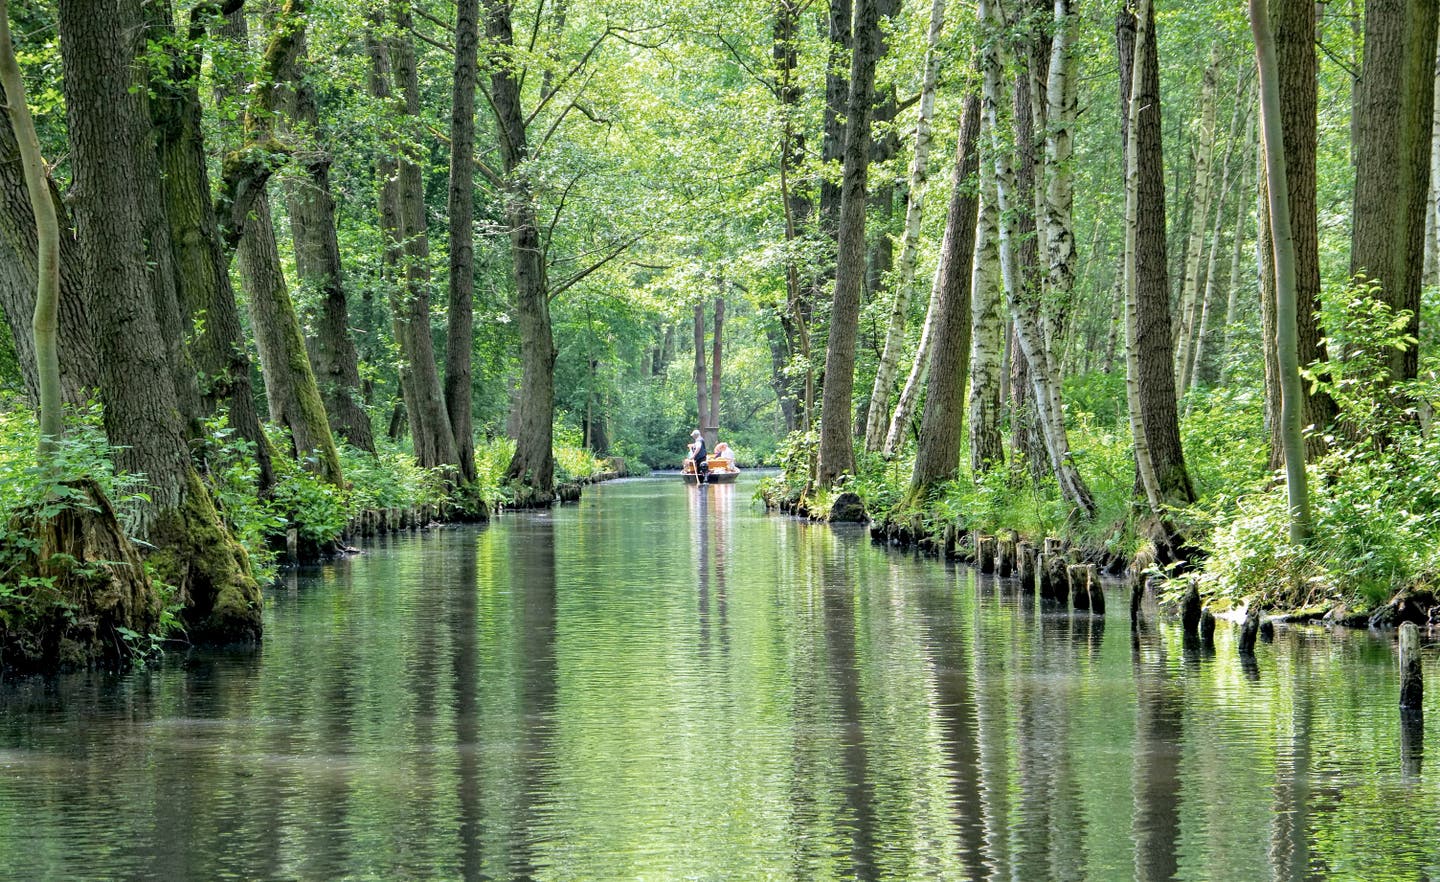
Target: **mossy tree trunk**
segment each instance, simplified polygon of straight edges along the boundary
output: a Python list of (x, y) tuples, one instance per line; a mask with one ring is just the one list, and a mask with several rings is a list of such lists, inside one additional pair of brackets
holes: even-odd
[(150, 555), (162, 580), (177, 587), (192, 640), (226, 641), (257, 638), (261, 630), (260, 593), (243, 550), (226, 531), (189, 457), (187, 433), (147, 273), (148, 257), (143, 212), (159, 208), (145, 204), (141, 175), (150, 127), (144, 92), (135, 81), (142, 18), (137, 0), (62, 0), (59, 15), (67, 119), (76, 191), (75, 216), (93, 321), (108, 332), (100, 335), (101, 391), (105, 406), (105, 426), (119, 470), (146, 475), (148, 499), (140, 510), (138, 533), (157, 549)]
[(355, 447), (373, 454), (376, 449), (371, 421), (363, 406), (358, 354), (350, 329), (350, 316), (336, 226), (336, 208), (330, 185), (331, 156), (321, 137), (316, 92), (306, 76), (306, 50), (303, 38), (296, 62), (290, 70), (291, 88), (287, 94), (288, 112), (292, 127), (304, 142), (295, 157), (306, 174), (289, 191), (288, 206), (294, 245), (296, 272), (302, 285), (316, 293), (321, 304), (313, 321), (315, 336), (311, 352), (314, 371), (332, 428)]

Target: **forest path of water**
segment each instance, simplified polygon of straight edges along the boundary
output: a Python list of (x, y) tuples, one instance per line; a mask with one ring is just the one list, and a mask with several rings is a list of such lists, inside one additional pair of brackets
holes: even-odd
[(349, 559), (292, 576), (269, 593), (264, 647), (254, 652), (197, 653), (144, 671), (19, 680), (0, 687), (0, 879), (86, 879), (1122, 879), (1415, 878), (1440, 876), (1439, 708), (1432, 689), (1423, 743), (1403, 761), (1392, 642), (1362, 633), (1285, 628), (1247, 669), (1223, 626), (1213, 655), (1185, 650), (1176, 628), (1160, 622), (1133, 640), (1125, 604), (1115, 597), (1105, 618), (1046, 609), (1001, 580), (873, 546), (861, 531), (765, 515), (751, 504), (752, 483), (693, 489), (670, 477), (595, 485), (579, 506), (501, 516), (490, 525), (394, 536)]

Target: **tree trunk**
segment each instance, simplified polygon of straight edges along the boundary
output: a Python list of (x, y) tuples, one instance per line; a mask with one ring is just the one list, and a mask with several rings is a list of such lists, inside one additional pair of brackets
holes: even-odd
[(1221, 169), (1219, 190), (1214, 196), (1215, 208), (1205, 275), (1204, 293), (1200, 300), (1200, 316), (1193, 335), (1194, 342), (1188, 376), (1190, 389), (1199, 389), (1213, 384), (1215, 378), (1213, 344), (1218, 306), (1216, 300), (1220, 286), (1217, 280), (1217, 270), (1221, 249), (1225, 202), (1231, 194), (1236, 176), (1237, 142), (1242, 111), (1248, 104), (1243, 76), (1237, 86)]
[(894, 456), (902, 445), (921, 392), (927, 380), (930, 361), (930, 351), (940, 314), (937, 295), (938, 286), (933, 285), (916, 351), (907, 378), (890, 419), (882, 454), (888, 458)]
[(1268, 471), (1273, 472), (1284, 465), (1281, 406), (1281, 375), (1274, 342), (1277, 338), (1276, 281), (1273, 257), (1274, 249), (1271, 231), (1269, 188), (1265, 172), (1265, 147), (1262, 134), (1257, 145), (1257, 222), (1256, 255), (1259, 272), (1258, 282), (1261, 318), (1261, 346), (1263, 357), (1265, 385), (1265, 425), (1269, 442)]
[(821, 429), (816, 481), (820, 487), (830, 487), (839, 476), (854, 472), (854, 456), (851, 420), (856, 338), (858, 330), (860, 296), (865, 274), (865, 213), (870, 137), (870, 123), (879, 40), (878, 12), (875, 0), (857, 0), (853, 27), (855, 47), (852, 61), (843, 164), (843, 180), (836, 273), (826, 357), (821, 412)]
[(36, 461), (44, 466), (55, 453), (64, 432), (62, 387), (59, 358), (60, 234), (56, 208), (51, 196), (51, 184), (29, 108), (21, 72), (16, 59), (9, 28), (8, 8), (4, 0), (0, 0), (0, 86), (9, 98), (5, 105), (20, 155), (26, 189), (34, 220), (37, 258), (35, 291), (31, 338), (35, 363), (40, 436)]
[(921, 89), (916, 121), (915, 142), (909, 171), (903, 239), (894, 282), (895, 294), (891, 308), (884, 346), (872, 390), (865, 434), (865, 448), (869, 453), (883, 449), (889, 424), (890, 400), (901, 353), (905, 343), (905, 334), (914, 288), (923, 205), (928, 183), (928, 156), (932, 140), (931, 127), (940, 62), (937, 49), (943, 28), (945, 0), (932, 0)]
[[(697, 411), (697, 423), (702, 435), (706, 435), (706, 424), (710, 413), (705, 343), (706, 337), (704, 303), (697, 302), (694, 307), (693, 335), (694, 341), (693, 376), (696, 391)], [(706, 441), (712, 450), (716, 442), (707, 436)]]
[[(230, 275), (230, 254), (225, 250), (211, 197), (201, 118), (198, 45), (206, 33), (194, 10), (186, 41), (173, 32), (168, 2), (147, 6), (148, 25), (166, 40), (169, 66), (163, 75), (152, 76), (147, 87), (154, 92), (149, 104), (159, 166), (155, 176), (144, 175), (141, 186), (157, 182), (169, 230), (151, 228), (150, 241), (168, 240), (170, 253), (155, 255), (154, 284), (175, 289), (155, 292), (163, 335), (190, 342), (185, 347), (201, 379), (199, 390), (203, 414), (226, 408), (229, 424), (240, 437), (252, 444), (261, 475), (261, 488), (268, 489), (273, 483), (270, 445), (262, 430), (251, 382), (251, 364)], [(193, 382), (189, 377), (175, 381), (184, 398)], [(176, 298), (182, 318), (167, 305)]]
[(984, 98), (996, 172), (997, 198), (1001, 219), (999, 234), (1000, 261), (1017, 340), (1024, 358), (1030, 367), (1029, 378), (1036, 411), (1052, 469), (1064, 498), (1082, 518), (1092, 518), (1096, 510), (1094, 499), (1071, 460), (1063, 418), (1063, 408), (1057, 377), (1051, 371), (1040, 321), (1039, 292), (1028, 290), (1022, 281), (1016, 257), (1017, 235), (1014, 212), (1023, 202), (1012, 173), (1009, 158), (999, 135), (998, 102), (1001, 75), (995, 11), (990, 0), (982, 0), (977, 11), (988, 32), (983, 52)]
[[(7, 114), (0, 113), (0, 263), (4, 263), (6, 275), (0, 282), (0, 307), (9, 325), (22, 377), (32, 402), (40, 401), (40, 382), (31, 328), (35, 311), (39, 265), (35, 218), (19, 158), (19, 146)], [(84, 406), (100, 383), (97, 337), (91, 331), (78, 244), (67, 208), (52, 180), (49, 197), (57, 215), (59, 234), (59, 268), (58, 341), (61, 396), (64, 404), (74, 407)], [(0, 102), (6, 100), (0, 89)]]
[[(1264, 142), (1276, 284), (1276, 306), (1277, 328), (1275, 341), (1282, 393), (1282, 432), (1290, 513), (1289, 539), (1293, 545), (1309, 540), (1311, 523), (1305, 462), (1306, 455), (1302, 431), (1301, 383), (1297, 338), (1297, 308), (1294, 243), (1291, 236), (1277, 61), (1265, 0), (1249, 0), (1251, 26), (1256, 46), (1263, 138)], [(1429, 45), (1433, 48), (1433, 13)]]
[(717, 296), (714, 301), (714, 323), (712, 347), (711, 382), (707, 428), (714, 429), (717, 433), (717, 437), (713, 443), (718, 444), (718, 430), (720, 424), (723, 339), (724, 301), (723, 296)]
[(449, 234), (449, 288), (447, 350), (444, 396), (463, 482), (473, 483), (477, 477), (474, 449), (472, 389), (474, 268), (474, 184), (475, 98), (478, 58), (478, 0), (456, 0), (455, 55), (452, 84), (450, 172), (448, 196)]
[(516, 308), (521, 340), (522, 374), (516, 451), (507, 469), (506, 480), (518, 487), (528, 504), (545, 505), (554, 499), (553, 417), (555, 349), (550, 320), (548, 286), (532, 194), (523, 166), (528, 158), (526, 123), (520, 102), (519, 75), (512, 61), (513, 33), (510, 8), (506, 0), (485, 0), (486, 33), (491, 51), (491, 104), (496, 118), (501, 153), (507, 181), (506, 206), (516, 284)]
[(426, 468), (453, 468), (460, 462), (438, 367), (430, 325), (430, 247), (421, 167), (416, 153), (423, 137), (420, 130), (420, 93), (415, 51), (410, 35), (412, 27), (409, 0), (393, 0), (397, 33), (390, 46), (394, 77), (401, 97), (396, 107), (403, 129), (398, 167), (399, 237), (396, 241), (403, 252), (404, 285), (393, 288), (392, 311), (403, 356), (407, 362), (413, 402), (407, 401), (412, 439), (418, 464)]
[(1247, 234), (1247, 218), (1253, 203), (1249, 201), (1251, 191), (1246, 186), (1247, 165), (1252, 165), (1250, 159), (1254, 154), (1256, 140), (1255, 129), (1255, 113), (1248, 113), (1244, 139), (1240, 145), (1241, 167), (1237, 179), (1241, 187), (1235, 198), (1235, 214), (1232, 231), (1232, 247), (1222, 345), (1220, 379), (1222, 383), (1229, 383), (1229, 366), (1234, 360), (1237, 328), (1240, 322), (1239, 308), (1242, 285), (1242, 256)]
[(302, 285), (318, 294), (320, 309), (314, 319), (313, 367), (331, 427), (352, 445), (372, 454), (376, 451), (371, 419), (362, 406), (362, 391), (356, 347), (351, 335), (349, 313), (336, 225), (336, 208), (331, 189), (329, 173), (332, 157), (322, 144), (315, 93), (305, 76), (303, 66), (305, 51), (302, 43), (299, 61), (292, 71), (289, 114), (294, 126), (308, 135), (308, 144), (295, 157), (306, 174), (290, 188), (288, 203), (294, 246), (296, 271)]
[(1185, 506), (1196, 498), (1185, 460), (1179, 432), (1171, 331), (1165, 211), (1165, 197), (1158, 53), (1154, 19), (1147, 14), (1142, 22), (1146, 30), (1137, 41), (1146, 45), (1144, 54), (1137, 48), (1133, 121), (1133, 136), (1137, 199), (1134, 262), (1134, 365), (1139, 380), (1138, 401), (1146, 447), (1154, 469), (1159, 499), (1165, 506)]
[(1216, 137), (1215, 124), (1215, 102), (1216, 80), (1221, 59), (1219, 43), (1212, 43), (1209, 60), (1203, 75), (1202, 83), (1200, 127), (1197, 136), (1194, 178), (1195, 187), (1185, 259), (1180, 309), (1175, 335), (1174, 370), (1177, 380), (1177, 393), (1186, 388), (1194, 346), (1194, 337), (1199, 321), (1202, 280), (1200, 276), (1206, 225), (1209, 217), (1213, 185), (1211, 164)]
[(119, 471), (145, 475), (147, 499), (142, 503), (136, 532), (156, 548), (149, 557), (161, 580), (176, 587), (192, 641), (257, 639), (261, 630), (260, 593), (244, 553), (222, 525), (208, 493), (191, 464), (186, 427), (173, 377), (147, 273), (146, 222), (142, 214), (159, 208), (145, 203), (140, 177), (150, 129), (144, 87), (135, 81), (142, 19), (137, 0), (61, 0), (59, 18), (67, 118), (76, 195), (75, 217), (93, 321), (107, 332), (98, 336), (105, 425)]
[(1430, 140), (1430, 191), (1426, 212), (1427, 219), (1424, 248), (1423, 285), (1429, 287), (1440, 285), (1440, 47), (1437, 48), (1432, 101), (1432, 116)]
[[(970, 411), (970, 450), (972, 471), (976, 477), (1004, 464), (1004, 445), (1000, 427), (1001, 405), (1000, 391), (1005, 381), (1001, 369), (1004, 328), (1000, 274), (996, 241), (998, 233), (998, 216), (993, 163), (982, 161), (978, 167), (979, 202), (971, 284), (972, 308)], [(986, 124), (982, 119), (982, 131)]]
[[(1297, 329), (1300, 365), (1325, 361), (1327, 356), (1318, 319), (1321, 287), (1316, 176), (1317, 162), (1317, 73), (1315, 4), (1310, 0), (1273, 0), (1270, 21), (1281, 79), (1279, 85), (1291, 224), (1296, 262)], [(1312, 393), (1308, 383), (1302, 387), (1302, 424), (1323, 429), (1331, 423), (1337, 410), (1332, 399), (1323, 393)], [(1323, 432), (1314, 432), (1307, 440), (1307, 448), (1312, 459), (1324, 452)]]
[[(1407, 331), (1418, 340), (1425, 203), (1429, 197), (1430, 141), (1433, 107), (1437, 20), (1437, 4), (1431, 0), (1372, 0), (1366, 3), (1364, 65), (1354, 110), (1357, 120), (1357, 162), (1352, 234), (1351, 271), (1381, 283), (1384, 298), (1395, 311), (1408, 310), (1412, 313)], [(1392, 376), (1395, 380), (1415, 378), (1418, 370), (1418, 346), (1388, 353)]]
[[(780, 185), (785, 214), (786, 267), (786, 304), (776, 310), (785, 345), (775, 363), (777, 392), (788, 433), (801, 427), (799, 416), (803, 418), (805, 430), (809, 430), (814, 402), (814, 371), (812, 363), (810, 326), (812, 311), (813, 285), (801, 282), (801, 265), (797, 250), (814, 210), (812, 202), (796, 182), (797, 175), (802, 174), (806, 163), (804, 128), (795, 126), (803, 91), (796, 83), (798, 29), (801, 8), (795, 0), (780, 0), (777, 8), (772, 53), (776, 69), (777, 95), (784, 113), (780, 149)], [(802, 376), (797, 378), (793, 362), (799, 358)]]
[[(1037, 155), (1036, 131), (1044, 132), (1044, 104), (1037, 100), (1040, 92), (1038, 65), (1047, 56), (1037, 50), (1038, 31), (1032, 28), (1024, 41), (1025, 57), (1017, 66), (1012, 91), (1012, 116), (1017, 153), (1014, 169), (1015, 241), (1016, 283), (1025, 303), (1042, 299), (1046, 274), (1041, 264), (1043, 228), (1036, 221), (1043, 212), (1043, 195), (1036, 185)], [(1011, 395), (1012, 460), (1018, 469), (1022, 463), (1027, 465), (1030, 476), (1037, 484), (1051, 471), (1048, 454), (1031, 383), (1032, 364), (1027, 358), (1012, 358), (1010, 365)], [(1037, 313), (1039, 339), (1048, 346), (1045, 317), (1043, 311)], [(1012, 353), (1021, 352), (1011, 319)], [(1031, 3), (1039, 15), (1039, 3)]]
[(940, 291), (935, 343), (932, 347), (928, 386), (911, 485), (912, 496), (920, 501), (934, 484), (953, 478), (957, 473), (963, 437), (967, 372), (971, 341), (971, 284), (977, 220), (977, 195), (974, 183), (978, 163), (979, 97), (972, 90), (964, 99), (946, 224), (934, 283)]
[(1072, 9), (1072, 0), (1054, 0), (1054, 26), (1048, 72), (1046, 124), (1043, 130), (1045, 148), (1044, 175), (1044, 222), (1048, 288), (1045, 300), (1052, 305), (1046, 343), (1054, 375), (1051, 382), (1059, 384), (1058, 347), (1063, 345), (1062, 335), (1074, 288), (1076, 251), (1073, 224), (1073, 130), (1077, 113), (1077, 57), (1075, 45), (1078, 17)]
[(345, 486), (339, 457), (284, 275), (275, 239), (267, 195), (261, 193), (254, 204), (254, 212), (240, 241), (239, 256), (241, 276), (247, 291), (250, 316), (262, 367), (271, 421), (290, 430), (294, 454), (299, 462), (335, 486)]
[[(819, 221), (821, 233), (833, 244), (837, 239), (840, 221), (841, 186), (831, 172), (841, 160), (845, 144), (848, 98), (852, 83), (845, 73), (851, 67), (853, 38), (852, 32), (853, 0), (832, 0), (829, 4), (828, 29), (829, 37), (821, 153), (822, 169), (819, 188)], [(821, 288), (830, 276), (828, 271), (820, 274), (815, 283)]]

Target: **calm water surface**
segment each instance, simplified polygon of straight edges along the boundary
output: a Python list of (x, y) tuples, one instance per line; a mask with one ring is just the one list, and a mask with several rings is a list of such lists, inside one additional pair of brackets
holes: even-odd
[(262, 650), (175, 657), (146, 672), (15, 681), (0, 687), (0, 879), (717, 879), (1416, 879), (1440, 876), (1440, 666), (1427, 648), (1428, 722), (1404, 728), (1397, 711), (1396, 659), (1387, 638), (1284, 628), (1249, 669), (1236, 659), (1232, 632), (1222, 625), (1214, 655), (1186, 649), (1171, 624), (1152, 625), (1134, 642), (1118, 590), (1104, 619), (1039, 606), (1006, 582), (873, 546), (863, 533), (763, 515), (750, 506), (751, 485), (689, 489), (672, 477), (593, 486), (580, 506), (384, 541), (358, 557), (294, 577), (270, 592)]

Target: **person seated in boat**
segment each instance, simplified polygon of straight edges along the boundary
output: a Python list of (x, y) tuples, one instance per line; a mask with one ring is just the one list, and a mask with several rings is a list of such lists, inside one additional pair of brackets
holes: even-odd
[(691, 435), (693, 442), (690, 446), (690, 459), (694, 464), (693, 468), (697, 478), (697, 483), (701, 484), (705, 483), (708, 471), (707, 450), (704, 438), (699, 430), (694, 430)]
[(734, 452), (730, 447), (727, 442), (719, 442), (715, 449), (714, 456), (724, 462), (724, 467), (726, 471), (735, 471), (736, 469)]

